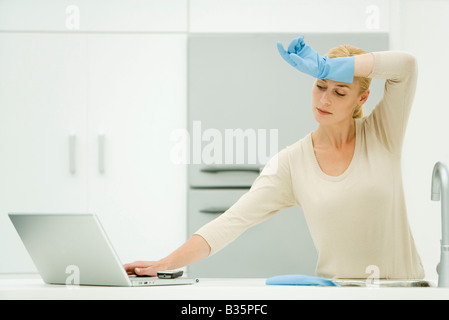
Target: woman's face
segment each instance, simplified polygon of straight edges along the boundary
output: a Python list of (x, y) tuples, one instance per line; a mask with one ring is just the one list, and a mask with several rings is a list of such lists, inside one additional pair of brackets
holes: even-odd
[(356, 80), (352, 83), (347, 83), (337, 82), (327, 79), (316, 79), (313, 86), (312, 93), (312, 110), (315, 118), (318, 123), (325, 125), (341, 123), (352, 119), (356, 105), (363, 105), (367, 99), (370, 91), (368, 90), (362, 94), (359, 93), (359, 86)]

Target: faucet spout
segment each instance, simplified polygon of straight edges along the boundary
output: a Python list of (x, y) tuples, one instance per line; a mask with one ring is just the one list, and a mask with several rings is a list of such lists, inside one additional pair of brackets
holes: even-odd
[(446, 165), (440, 162), (437, 162), (434, 167), (432, 177), (431, 196), (431, 200), (438, 201), (441, 199), (442, 232), (440, 266), (438, 286), (441, 287), (449, 287), (449, 205), (449, 171)]
[(434, 167), (432, 176), (431, 199), (434, 201), (438, 201), (441, 199), (442, 228), (442, 245), (449, 245), (449, 208), (448, 204), (449, 188), (449, 171), (446, 165), (440, 162), (437, 162)]

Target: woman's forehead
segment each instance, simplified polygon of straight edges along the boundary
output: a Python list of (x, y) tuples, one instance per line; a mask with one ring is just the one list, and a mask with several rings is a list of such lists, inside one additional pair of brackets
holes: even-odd
[(326, 83), (326, 84), (338, 87), (353, 89), (355, 85), (353, 84), (355, 83), (348, 83), (336, 82), (332, 80), (326, 79), (317, 79), (317, 81), (320, 81)]

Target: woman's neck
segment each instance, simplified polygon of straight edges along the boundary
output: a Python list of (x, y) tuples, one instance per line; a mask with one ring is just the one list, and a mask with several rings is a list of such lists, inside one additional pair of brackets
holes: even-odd
[(345, 145), (353, 143), (356, 135), (356, 130), (355, 119), (350, 119), (352, 120), (345, 123), (334, 124), (332, 125), (324, 125), (320, 124), (318, 128), (312, 133), (312, 138), (314, 146), (327, 147), (338, 149), (342, 149)]

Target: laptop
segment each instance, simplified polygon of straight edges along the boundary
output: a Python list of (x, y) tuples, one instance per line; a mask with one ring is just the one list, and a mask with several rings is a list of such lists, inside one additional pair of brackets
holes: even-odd
[(53, 284), (108, 286), (150, 286), (194, 284), (199, 280), (183, 277), (172, 279), (161, 279), (157, 277), (140, 277), (128, 275), (113, 248), (96, 214), (73, 214), (9, 213), (9, 217), (12, 222), (37, 269), (45, 283)]

